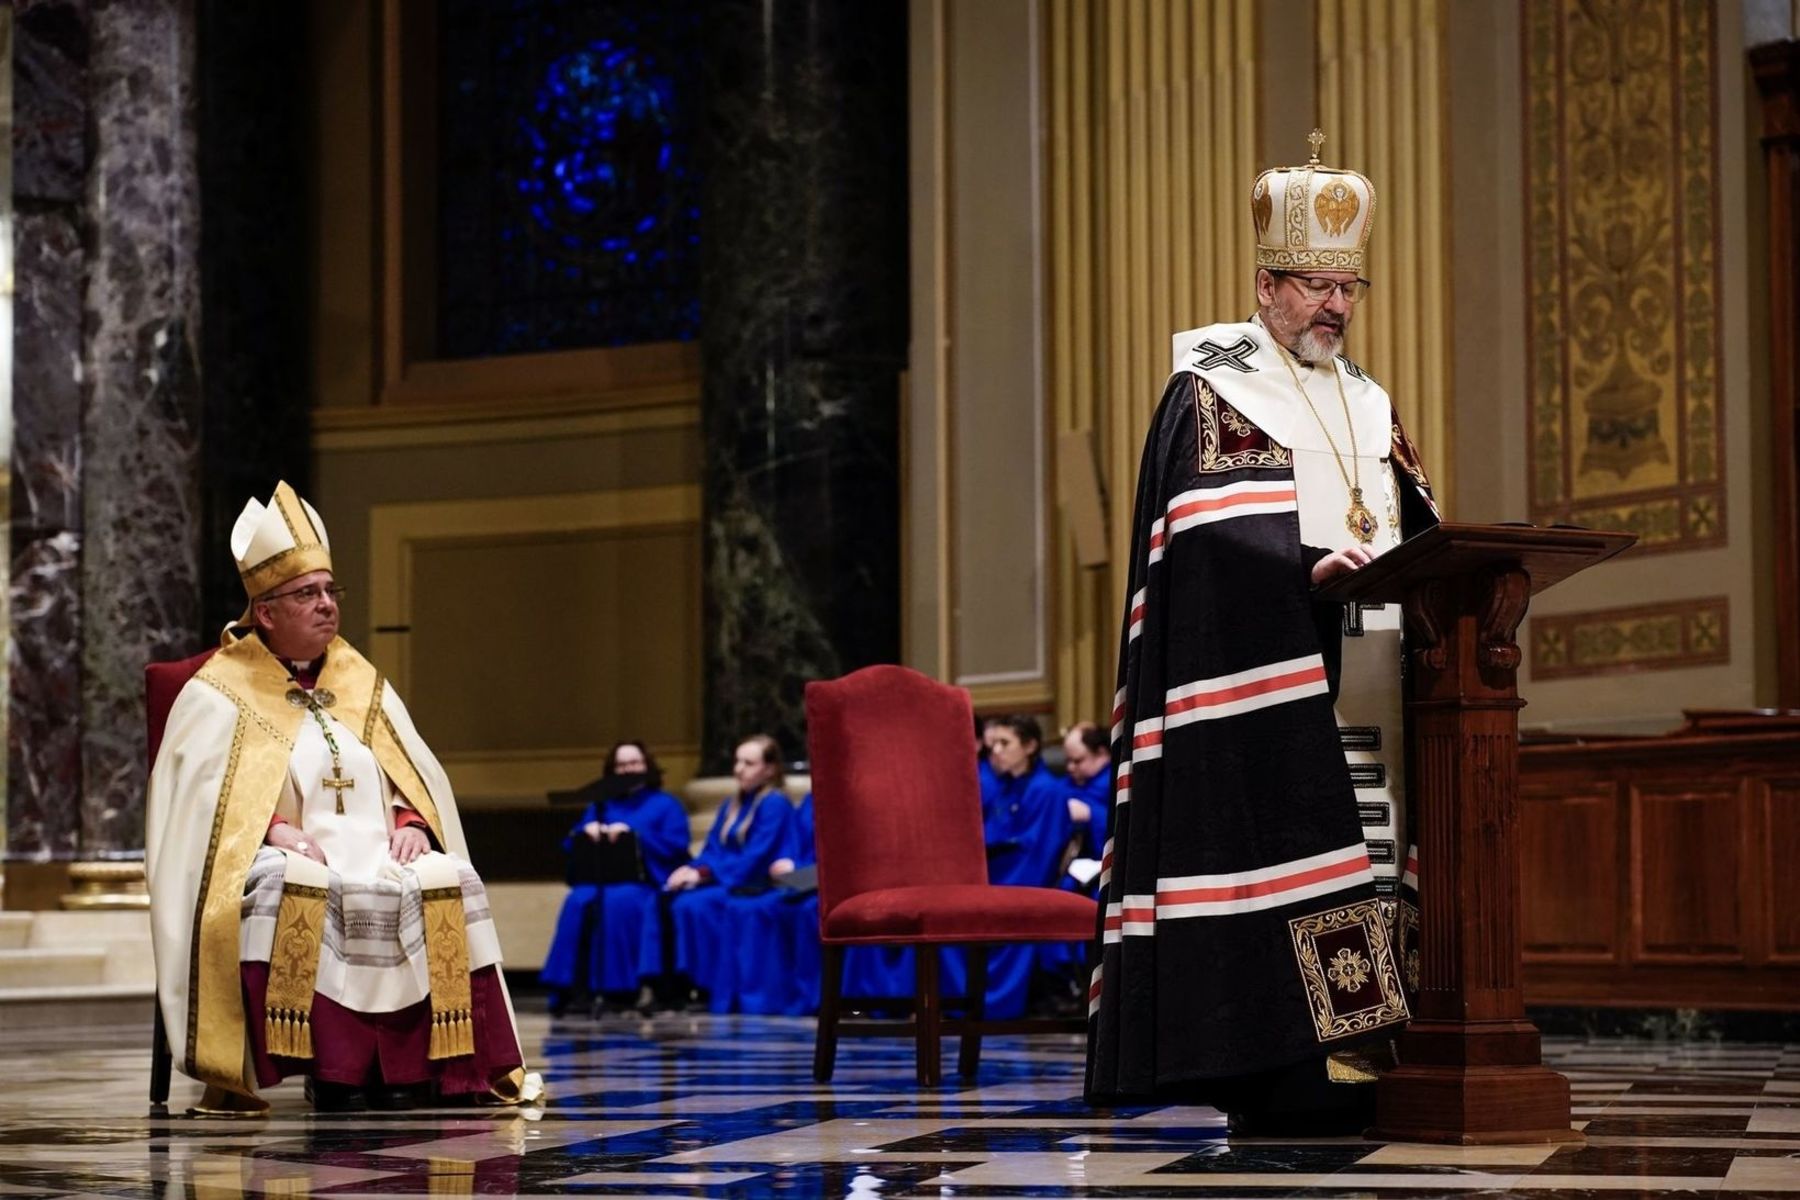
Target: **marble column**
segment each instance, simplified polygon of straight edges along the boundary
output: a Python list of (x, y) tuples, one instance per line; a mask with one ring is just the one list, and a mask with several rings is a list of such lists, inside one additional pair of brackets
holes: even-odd
[(756, 730), (774, 734), (792, 758), (805, 757), (802, 693), (806, 681), (897, 658), (899, 651), (899, 549), (898, 394), (907, 347), (906, 22), (902, 0), (721, 0), (707, 6), (705, 58), (707, 105), (699, 154), (703, 182), (702, 307), (706, 631), (703, 768), (725, 768), (736, 737)]
[(96, 0), (91, 11), (88, 102), (93, 155), (87, 177), (85, 239), (89, 252), (84, 328), (82, 505), (85, 538), (82, 555), (82, 857), (107, 858), (142, 852), (145, 761), (142, 673), (145, 662), (192, 654), (200, 621), (198, 460), (201, 406), (198, 363), (200, 222), (194, 73), (195, 15), (192, 0)]
[(310, 369), (306, 304), (308, 271), (308, 189), (300, 185), (298, 164), (305, 163), (308, 118), (304, 105), (308, 34), (306, 5), (225, 0), (198, 0), (200, 189), (203, 420), (200, 463), (201, 512), (199, 543), (202, 617), (199, 648), (244, 609), (245, 594), (228, 549), (229, 532), (248, 497), (267, 498), (281, 478), (308, 496)]
[(88, 260), (82, 239), (87, 174), (89, 16), (87, 0), (22, 0), (13, 7), (13, 186), (15, 273), (12, 400), (11, 561), (9, 664), (7, 854), (12, 859), (67, 859), (81, 848), (81, 612), (80, 608), (83, 312)]

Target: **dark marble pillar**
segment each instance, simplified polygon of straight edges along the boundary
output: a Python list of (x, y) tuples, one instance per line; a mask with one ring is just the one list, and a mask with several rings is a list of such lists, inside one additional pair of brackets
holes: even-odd
[(141, 674), (146, 661), (191, 654), (199, 621), (199, 207), (194, 73), (195, 21), (192, 0), (96, 0), (91, 9), (88, 100), (92, 150), (87, 178), (84, 232), (89, 256), (85, 304), (81, 482), (84, 535), (81, 563), (82, 629), (82, 858), (142, 853), (145, 741)]
[(760, 730), (777, 735), (792, 758), (805, 756), (802, 691), (806, 681), (897, 658), (899, 649), (898, 381), (907, 349), (906, 19), (902, 0), (719, 0), (706, 6), (706, 112), (700, 158), (703, 179), (702, 300), (706, 642), (703, 765), (721, 770), (738, 735)]
[(12, 398), (11, 565), (9, 664), (7, 854), (14, 859), (70, 858), (79, 850), (81, 797), (80, 561), (82, 552), (81, 439), (83, 312), (88, 260), (81, 240), (87, 173), (89, 17), (87, 0), (18, 0), (13, 9), (13, 182), (15, 277)]
[(228, 549), (229, 532), (248, 497), (267, 498), (281, 478), (309, 495), (309, 398), (307, 190), (300, 166), (305, 162), (307, 5), (199, 0), (200, 165), (202, 350), (204, 407), (201, 465), (200, 569), (202, 610), (197, 650), (244, 610), (244, 592)]

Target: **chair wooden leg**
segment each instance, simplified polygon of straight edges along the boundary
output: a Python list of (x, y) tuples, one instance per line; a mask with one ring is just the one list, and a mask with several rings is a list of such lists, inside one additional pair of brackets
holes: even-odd
[(813, 1076), (817, 1083), (829, 1082), (834, 1072), (837, 1043), (837, 1026), (839, 1018), (844, 957), (844, 949), (841, 945), (825, 944), (821, 946), (822, 960), (821, 1001), (818, 1017)]
[(967, 996), (964, 1028), (959, 1047), (959, 1075), (965, 1080), (972, 1080), (977, 1076), (981, 1046), (981, 1035), (978, 1024), (984, 1019), (986, 982), (989, 947), (984, 944), (972, 944), (964, 947), (967, 963)]
[(172, 1063), (172, 1054), (168, 1042), (158, 997), (153, 999), (154, 1012), (153, 1029), (152, 1064), (149, 1097), (152, 1106), (166, 1105), (170, 1090)]
[(922, 1087), (936, 1087), (941, 1081), (941, 997), (939, 985), (939, 952), (935, 945), (922, 943), (915, 946), (916, 977), (915, 998), (916, 1052), (917, 1080)]

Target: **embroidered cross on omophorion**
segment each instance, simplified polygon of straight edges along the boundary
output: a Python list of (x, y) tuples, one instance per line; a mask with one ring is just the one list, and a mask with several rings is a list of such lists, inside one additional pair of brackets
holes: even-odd
[(1195, 360), (1193, 364), (1195, 369), (1205, 370), (1220, 367), (1228, 367), (1243, 373), (1255, 373), (1258, 369), (1246, 360), (1257, 348), (1255, 342), (1245, 335), (1227, 347), (1208, 338), (1194, 346)]

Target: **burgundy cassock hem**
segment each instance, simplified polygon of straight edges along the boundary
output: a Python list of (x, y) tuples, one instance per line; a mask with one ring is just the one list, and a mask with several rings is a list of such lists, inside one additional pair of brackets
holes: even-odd
[(310, 1018), (315, 1056), (311, 1060), (271, 1056), (266, 1049), (266, 992), (269, 970), (267, 962), (241, 962), (240, 967), (251, 1044), (258, 1086), (270, 1087), (291, 1076), (308, 1075), (325, 1082), (354, 1086), (384, 1083), (393, 1087), (434, 1082), (443, 1095), (481, 1093), (523, 1062), (496, 966), (487, 966), (470, 973), (475, 1053), (436, 1061), (429, 1059), (430, 999), (393, 1012), (363, 1014), (315, 992)]

